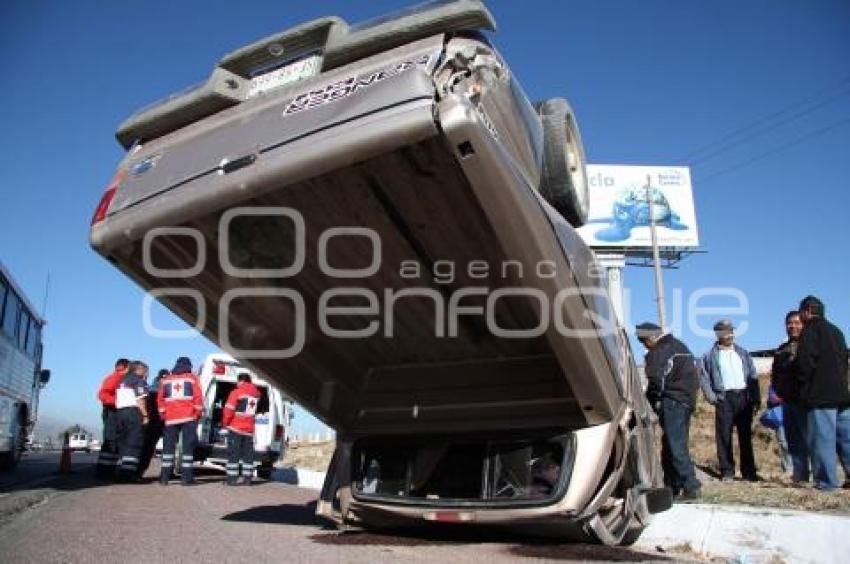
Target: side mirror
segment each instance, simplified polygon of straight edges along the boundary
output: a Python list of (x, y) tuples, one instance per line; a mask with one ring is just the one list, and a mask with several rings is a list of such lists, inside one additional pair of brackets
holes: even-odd
[(49, 369), (45, 369), (40, 371), (39, 382), (41, 386), (46, 386), (50, 379), (51, 375), (51, 371)]

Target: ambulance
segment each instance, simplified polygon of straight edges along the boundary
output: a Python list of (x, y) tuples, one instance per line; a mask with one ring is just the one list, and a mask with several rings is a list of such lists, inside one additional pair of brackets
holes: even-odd
[(214, 353), (207, 356), (198, 372), (201, 382), (204, 401), (204, 414), (199, 421), (198, 434), (199, 439), (195, 453), (196, 461), (223, 468), (227, 461), (227, 431), (222, 424), (224, 406), (230, 392), (236, 387), (238, 374), (247, 372), (260, 392), (261, 396), (257, 412), (254, 438), (255, 460), (258, 476), (266, 478), (270, 477), (273, 465), (284, 453), (287, 430), (293, 417), (292, 402), (277, 389), (225, 353)]

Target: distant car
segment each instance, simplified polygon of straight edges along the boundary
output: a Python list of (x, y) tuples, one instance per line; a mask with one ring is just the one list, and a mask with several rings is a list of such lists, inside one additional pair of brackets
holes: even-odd
[(73, 451), (81, 451), (90, 452), (91, 448), (91, 442), (92, 438), (90, 435), (82, 433), (75, 433), (70, 435), (69, 440), (69, 449)]
[[(220, 60), (207, 83), (137, 113), (120, 126), (117, 137), (128, 152), (94, 212), (90, 243), (101, 255), (189, 323), (338, 431), (336, 446), (316, 512), (344, 527), (451, 526), (488, 525), (617, 545), (633, 543), (654, 513), (670, 507), (671, 492), (663, 487), (657, 444), (657, 421), (643, 393), (627, 337), (615, 317), (594, 256), (575, 230), (588, 218), (584, 149), (570, 105), (559, 97), (532, 105), (509, 66), (484, 33), (496, 25), (480, 1), (436, 2), (352, 27), (336, 16), (312, 21), (245, 46)], [(569, 74), (569, 54), (546, 53), (542, 43), (536, 64), (558, 59), (546, 72)], [(463, 273), (447, 284), (436, 279), (441, 262), (459, 265)], [(334, 327), (316, 314), (320, 303), (338, 309)], [(448, 320), (450, 337), (440, 332), (458, 297), (465, 313)], [(406, 260), (422, 267), (415, 281), (398, 268)], [(278, 354), (293, 343), (302, 345), (297, 354)], [(358, 338), (331, 337), (341, 330)]]

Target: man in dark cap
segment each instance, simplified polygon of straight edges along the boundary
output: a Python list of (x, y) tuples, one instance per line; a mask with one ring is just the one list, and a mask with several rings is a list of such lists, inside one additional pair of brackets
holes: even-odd
[(752, 429), (753, 417), (760, 407), (761, 402), (759, 384), (754, 362), (748, 352), (734, 341), (734, 328), (731, 320), (720, 320), (714, 326), (717, 341), (703, 357), (702, 364), (708, 383), (706, 393), (708, 401), (715, 406), (715, 436), (719, 468), (722, 481), (730, 481), (734, 478), (735, 468), (732, 445), (733, 428), (737, 431), (740, 453), (740, 463), (741, 475), (745, 480), (758, 481), (752, 443)]
[(825, 307), (822, 301), (813, 296), (807, 296), (800, 304), (800, 314), (804, 327), (799, 339), (797, 358), (801, 397), (807, 408), (808, 435), (814, 484), (815, 488), (822, 490), (833, 490), (839, 487), (836, 453), (840, 458), (846, 472), (850, 467), (850, 391), (848, 387), (848, 353), (845, 338), (841, 330), (825, 319)]
[(662, 328), (653, 323), (646, 322), (636, 326), (637, 339), (648, 349), (645, 358), (645, 371), (648, 382), (647, 397), (658, 415), (663, 432), (661, 459), (665, 485), (671, 488), (678, 501), (693, 501), (699, 499), (701, 484), (696, 477), (688, 445), (690, 421), (696, 405), (696, 396), (699, 385), (699, 377), (693, 354), (682, 342), (671, 335), (663, 332)]

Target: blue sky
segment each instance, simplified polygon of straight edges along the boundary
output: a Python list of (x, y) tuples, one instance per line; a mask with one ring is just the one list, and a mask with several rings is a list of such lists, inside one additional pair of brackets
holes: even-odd
[[(772, 346), (783, 338), (782, 316), (805, 295), (813, 292), (826, 302), (828, 315), (846, 332), (850, 326), (846, 246), (850, 238), (850, 3), (843, 1), (569, 1), (491, 1), (489, 5), (501, 28), (493, 39), (532, 99), (564, 96), (570, 100), (578, 117), (590, 163), (692, 165), (699, 228), (705, 254), (692, 257), (664, 276), (669, 298), (678, 287), (686, 298), (700, 287), (729, 286), (741, 289), (749, 299), (749, 330), (740, 341), (751, 349)], [(96, 388), (118, 354), (144, 358), (153, 368), (168, 367), (182, 353), (198, 362), (215, 347), (204, 340), (162, 341), (146, 336), (141, 323), (142, 292), (88, 248), (87, 233), (92, 212), (122, 153), (113, 136), (116, 126), (136, 109), (205, 78), (223, 53), (308, 19), (336, 13), (352, 23), (409, 4), (403, 1), (214, 3), (197, 1), (29, 2), (16, 0), (0, 3), (0, 67), (5, 75), (0, 95), (4, 118), (0, 164), (1, 199), (0, 256), (33, 301), (40, 304), (46, 276), (51, 275), (44, 365), (53, 370), (53, 379), (41, 398), (44, 418), (97, 425)], [(654, 317), (652, 270), (633, 268), (626, 271), (635, 320)], [(698, 352), (711, 342), (685, 331), (682, 338)], [(302, 411), (295, 427), (309, 431), (319, 429), (317, 422)], [(162, 310), (155, 321), (166, 328), (181, 325)], [(760, 125), (729, 137), (754, 122)]]

